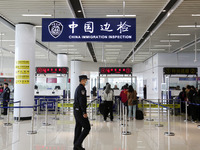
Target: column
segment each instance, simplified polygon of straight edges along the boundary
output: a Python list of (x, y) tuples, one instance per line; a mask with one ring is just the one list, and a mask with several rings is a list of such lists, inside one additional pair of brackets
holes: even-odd
[[(33, 106), (34, 104), (34, 90), (35, 80), (34, 82), (35, 74), (35, 48), (36, 30), (34, 26), (34, 25), (27, 23), (20, 23), (16, 25), (15, 42), (15, 73), (14, 94), (14, 101), (21, 101), (21, 106)], [(26, 108), (22, 108), (21, 111), (20, 119), (23, 120), (27, 120), (31, 119), (32, 113), (32, 108), (28, 109)], [(14, 117), (16, 120), (19, 116), (19, 109), (14, 109)], [(14, 106), (19, 106), (19, 104), (15, 102)]]
[[(62, 90), (66, 90), (64, 92), (66, 93), (64, 94), (65, 96), (64, 98), (66, 98), (66, 94), (68, 95), (68, 92), (67, 91), (69, 90), (68, 77), (69, 76), (58, 75), (57, 78), (58, 76), (57, 81), (58, 85), (60, 85)], [(68, 67), (68, 55), (65, 53), (61, 53), (57, 54), (57, 67)]]
[(79, 77), (81, 74), (81, 67), (82, 69), (81, 64), (82, 62), (78, 60), (72, 60), (71, 63), (71, 76), (70, 91), (70, 95), (71, 99), (74, 99), (74, 96), (75, 90), (79, 84)]

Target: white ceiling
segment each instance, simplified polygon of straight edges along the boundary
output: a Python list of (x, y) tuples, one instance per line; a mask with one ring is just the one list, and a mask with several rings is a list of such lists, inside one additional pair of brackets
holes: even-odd
[[(178, 28), (177, 25), (186, 25), (195, 23), (200, 24), (200, 17), (192, 17), (191, 14), (200, 14), (200, 0), (185, 0), (153, 35), (151, 39), (151, 46), (148, 40), (135, 55), (135, 63), (141, 62), (150, 57), (153, 53), (149, 53), (149, 48), (153, 49), (157, 48), (153, 45), (169, 44), (167, 43), (161, 43), (160, 40), (181, 40), (177, 43), (171, 43), (170, 52), (180, 47), (193, 40), (194, 40), (194, 28)], [(54, 0), (0, 0), (0, 14), (15, 24), (19, 22), (29, 22), (37, 25), (41, 25), (41, 17), (24, 17), (21, 15), (26, 13), (34, 14), (32, 13), (43, 14), (50, 14), (54, 15)], [(125, 14), (133, 14), (137, 15), (136, 20), (137, 24), (136, 29), (136, 37), (138, 42), (157, 16), (169, 1), (170, 0), (125, 0), (126, 4), (125, 9)], [(97, 42), (93, 44), (92, 42), (98, 63), (103, 60), (107, 63), (112, 63), (121, 64), (130, 52), (133, 47), (134, 47), (135, 43), (107, 43)], [(86, 18), (105, 18), (109, 14), (123, 14), (123, 0), (81, 0), (82, 5), (84, 12)], [(45, 45), (56, 53), (61, 53), (68, 52), (71, 59), (79, 59), (85, 61), (93, 61), (89, 53), (86, 43), (67, 43), (61, 42), (59, 43), (42, 43)], [(72, 11), (67, 2), (69, 0), (55, 0), (55, 18), (74, 18)], [(10, 51), (14, 51), (15, 32), (4, 25), (0, 23), (0, 32), (4, 33), (3, 37), (2, 47)], [(40, 47), (36, 46), (36, 59), (48, 59), (48, 52)], [(190, 33), (191, 35), (187, 37), (169, 37), (168, 33)], [(37, 40), (41, 42), (41, 28), (37, 28)], [(14, 57), (14, 55), (8, 52), (3, 51), (4, 56)], [(56, 60), (56, 56), (50, 54), (50, 60)], [(164, 49), (164, 52), (169, 52), (169, 48), (161, 48), (158, 49)], [(194, 47), (184, 50), (193, 52)], [(130, 64), (132, 63), (131, 59), (125, 63)], [(199, 38), (199, 29), (198, 27), (197, 32)], [(11, 41), (4, 41), (6, 40), (13, 40)]]

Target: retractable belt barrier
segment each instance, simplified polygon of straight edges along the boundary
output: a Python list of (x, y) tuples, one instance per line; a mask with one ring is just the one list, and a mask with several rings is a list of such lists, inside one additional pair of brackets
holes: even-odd
[[(153, 104), (158, 105), (158, 109), (160, 106), (167, 109), (168, 111), (168, 131), (164, 133), (164, 135), (169, 136), (174, 136), (175, 134), (174, 133), (169, 130), (171, 130), (170, 121), (170, 109), (173, 109), (169, 107), (166, 107), (166, 106), (159, 104), (161, 103), (157, 103), (147, 100), (144, 99), (144, 101), (148, 101), (146, 102), (150, 103), (150, 107), (152, 103)], [(160, 126), (160, 117), (159, 118), (159, 122), (157, 126), (157, 127), (161, 126), (160, 127), (163, 125)], [(150, 109), (150, 119), (151, 119), (151, 107)], [(149, 121), (153, 121), (151, 120), (149, 120)], [(158, 115), (160, 116), (160, 114)]]

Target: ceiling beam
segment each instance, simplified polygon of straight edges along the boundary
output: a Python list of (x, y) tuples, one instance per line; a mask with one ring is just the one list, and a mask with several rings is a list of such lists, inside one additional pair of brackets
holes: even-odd
[[(72, 8), (74, 13), (77, 19), (78, 18), (85, 18), (84, 12), (81, 2), (80, 4), (80, 0), (68, 0), (69, 2), (70, 7)], [(91, 42), (88, 42), (86, 43), (90, 54), (91, 54), (92, 58), (94, 62), (97, 62), (97, 60), (94, 50), (93, 46)]]
[[(15, 31), (15, 24), (10, 21), (1, 15), (0, 16), (0, 22), (4, 24), (6, 26)], [(37, 40), (36, 39), (36, 44), (40, 47), (46, 50), (51, 52), (52, 54), (57, 56), (57, 53), (56, 53), (52, 50), (47, 47), (43, 44)]]
[(124, 60), (122, 63), (123, 64), (125, 64), (128, 59), (133, 55), (133, 52), (135, 52), (139, 50), (147, 41), (156, 31), (165, 21), (173, 12), (183, 1), (184, 0), (170, 0), (166, 5), (160, 12), (158, 15), (147, 30), (139, 40), (135, 46)]

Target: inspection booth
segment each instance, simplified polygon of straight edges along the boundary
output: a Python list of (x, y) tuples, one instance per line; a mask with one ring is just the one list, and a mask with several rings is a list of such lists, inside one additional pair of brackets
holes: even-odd
[[(56, 100), (64, 98), (67, 98), (68, 94), (67, 94), (69, 89), (68, 80), (68, 67), (38, 67), (36, 68), (35, 79), (35, 103), (38, 104), (42, 104), (46, 102), (44, 101), (48, 101), (48, 110), (50, 110), (54, 111), (55, 109), (55, 104)], [(42, 111), (45, 109), (43, 104), (40, 108), (41, 112)], [(38, 101), (39, 99), (39, 103)]]

